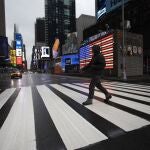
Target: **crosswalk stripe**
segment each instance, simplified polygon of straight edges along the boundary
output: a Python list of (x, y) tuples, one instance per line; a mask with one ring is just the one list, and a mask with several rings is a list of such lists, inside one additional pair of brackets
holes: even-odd
[[(128, 99), (119, 98), (115, 96), (114, 96), (109, 100), (112, 102), (125, 106), (139, 111), (147, 114), (150, 114), (150, 106), (149, 106), (142, 104), (132, 101), (126, 100)], [(69, 87), (73, 87), (71, 88), (77, 89), (83, 91), (87, 93), (88, 91), (87, 89), (74, 85), (66, 85)], [(105, 98), (104, 94), (98, 91), (95, 91), (95, 96), (100, 97), (103, 99), (105, 99)]]
[[(85, 106), (92, 111), (93, 111), (104, 118), (120, 127), (126, 131), (129, 131), (140, 128), (141, 127), (149, 124), (150, 122), (147, 121), (139, 117), (132, 115), (128, 113), (115, 108), (104, 103), (98, 102), (94, 100), (93, 103), (93, 105), (89, 106)], [(61, 92), (67, 95), (69, 95), (70, 92), (66, 90), (64, 93), (64, 89), (66, 88), (62, 87), (58, 89), (62, 91)], [(73, 99), (77, 101), (77, 97), (72, 95), (77, 95), (77, 92), (73, 91), (71, 96), (72, 98)], [(57, 85), (52, 85), (56, 88), (59, 86)], [(86, 89), (84, 89), (88, 91), (85, 92), (88, 92), (89, 91)], [(70, 85), (68, 84), (63, 84), (66, 85)], [(71, 84), (70, 86), (72, 86)]]
[[(125, 96), (126, 97), (127, 96), (131, 98), (138, 99), (140, 101), (144, 101), (150, 103), (150, 98), (146, 97), (140, 96), (137, 95), (124, 92), (115, 91), (115, 88), (114, 90), (110, 89), (108, 89), (109, 92), (115, 94), (122, 95), (120, 96)], [(85, 85), (78, 83), (75, 84), (81, 86), (88, 88), (90, 86), (86, 85)]]
[(122, 85), (117, 85), (109, 83), (102, 82), (104, 83), (101, 84), (106, 85), (112, 87), (116, 87), (126, 89), (130, 90), (128, 89), (133, 90), (140, 92), (143, 92), (149, 95), (150, 95), (150, 92), (149, 94), (150, 90), (150, 89), (144, 89), (140, 87), (136, 86), (138, 87), (125, 86), (125, 85), (120, 86)]
[(0, 94), (0, 110), (6, 102), (14, 92), (15, 90), (15, 88), (10, 88), (12, 89), (7, 89)]
[(110, 86), (105, 85), (103, 86), (110, 90), (114, 90), (120, 92), (124, 92), (128, 94), (133, 94), (138, 96), (147, 97), (145, 98), (150, 98), (150, 95), (149, 97), (147, 93), (139, 92), (138, 92), (134, 90), (130, 90), (121, 88), (117, 88)]
[[(48, 87), (57, 95), (67, 104), (78, 113), (89, 122), (94, 126), (100, 131), (108, 137), (111, 138), (125, 134), (125, 131), (120, 128), (114, 124), (110, 122), (109, 122), (105, 119), (100, 116), (99, 116), (82, 105), (80, 103), (80, 99), (81, 97), (85, 97), (84, 100), (85, 98), (86, 100), (86, 96), (82, 95), (79, 93), (77, 93), (76, 97), (77, 95), (78, 99), (79, 103), (74, 100), (71, 98), (72, 96), (72, 90), (69, 90), (70, 96), (70, 97), (62, 93), (60, 90), (59, 92), (59, 88), (63, 88), (60, 86), (58, 86), (57, 89), (52, 86), (54, 85), (49, 85)], [(65, 93), (65, 90), (68, 90), (68, 87), (67, 89), (63, 89)]]
[(49, 114), (43, 101), (39, 93), (38, 92), (37, 88), (33, 87), (32, 88), (32, 95), (33, 99), (34, 113), (35, 124), (36, 140), (36, 146), (38, 150), (43, 150), (44, 147), (46, 147), (50, 149), (62, 149), (62, 150), (66, 149), (66, 148), (58, 132), (52, 119)]
[(99, 131), (93, 126), (83, 118), (70, 107), (65, 103), (56, 95), (46, 87), (44, 86), (37, 86), (38, 91), (40, 94), (55, 124), (55, 125), (59, 132), (68, 150), (73, 149), (75, 149), (87, 146), (87, 145), (91, 144), (107, 139), (107, 137)]
[(106, 82), (106, 83), (114, 85), (117, 85), (129, 87), (133, 87), (138, 88), (136, 87), (143, 89), (148, 89), (149, 91), (150, 87), (150, 86), (146, 85), (136, 84), (127, 83), (119, 82)]
[(121, 87), (123, 86), (116, 86), (118, 85), (114, 86), (116, 85), (106, 84), (105, 83), (102, 85), (108, 88), (112, 88), (113, 90), (113, 88), (119, 90), (127, 92), (131, 92), (135, 94), (142, 94), (140, 95), (150, 97), (150, 90), (139, 90), (138, 86), (137, 88), (131, 88), (133, 87), (129, 88), (124, 87), (126, 86)]
[[(1, 128), (3, 125), (3, 124), (5, 121), (14, 103), (16, 99), (16, 97), (17, 97), (20, 90), (21, 89), (16, 89), (15, 92), (12, 88), (12, 90), (9, 94), (7, 93), (8, 94), (4, 93), (6, 94), (2, 93), (5, 95), (2, 95), (7, 97), (2, 97), (4, 98), (0, 101), (2, 101), (1, 105), (0, 114), (0, 130)], [(9, 91), (10, 90), (6, 91), (9, 92)]]
[(31, 88), (29, 87), (23, 87), (20, 92), (9, 114), (0, 131), (0, 149), (3, 150), (36, 150), (35, 134), (34, 123), (33, 105), (32, 102)]

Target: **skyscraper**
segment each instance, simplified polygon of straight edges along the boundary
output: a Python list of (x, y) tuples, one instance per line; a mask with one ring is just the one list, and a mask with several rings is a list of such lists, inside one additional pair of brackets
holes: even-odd
[(57, 37), (60, 41), (60, 45), (64, 44), (68, 33), (75, 32), (76, 28), (75, 10), (75, 0), (45, 0), (45, 37), (46, 43), (49, 47), (50, 45), (50, 49), (52, 48), (55, 40)]
[(35, 45), (37, 45), (39, 43), (46, 45), (44, 44), (45, 42), (45, 18), (38, 18), (36, 19), (35, 28)]
[(5, 22), (5, 1), (4, 0), (0, 0), (0, 36), (6, 36)]

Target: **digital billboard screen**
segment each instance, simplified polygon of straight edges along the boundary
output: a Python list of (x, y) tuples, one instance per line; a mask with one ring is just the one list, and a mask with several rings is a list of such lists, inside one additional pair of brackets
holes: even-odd
[[(119, 8), (119, 6), (120, 8), (122, 4), (122, 0), (97, 0), (97, 6), (96, 10), (97, 20), (104, 16), (106, 14), (114, 10)], [(125, 4), (129, 1), (131, 0), (124, 0), (124, 4)]]
[(114, 64), (113, 55), (113, 45), (114, 41), (113, 38), (113, 34), (109, 35), (108, 35), (102, 38), (95, 40), (97, 41), (92, 42), (85, 46), (80, 48), (80, 54), (79, 52), (80, 58), (80, 69), (87, 65), (89, 63), (92, 58), (92, 49), (91, 49), (93, 45), (100, 45), (101, 47), (102, 54), (104, 55), (106, 63), (106, 65), (105, 69), (113, 69), (113, 62)]
[(70, 55), (66, 55), (62, 56), (61, 63), (62, 68), (64, 68), (66, 64), (67, 65), (72, 65), (79, 64), (79, 55), (77, 54), (72, 54)]
[(18, 65), (22, 65), (22, 57), (16, 57), (16, 64)]
[(41, 49), (42, 53), (41, 58), (46, 58), (50, 57), (50, 51), (49, 47), (46, 47), (45, 46), (41, 47)]
[(104, 15), (106, 12), (106, 1), (108, 0), (97, 0), (97, 19)]
[(60, 42), (58, 38), (56, 38), (52, 49), (53, 54), (53, 58), (56, 58), (58, 55), (58, 53)]

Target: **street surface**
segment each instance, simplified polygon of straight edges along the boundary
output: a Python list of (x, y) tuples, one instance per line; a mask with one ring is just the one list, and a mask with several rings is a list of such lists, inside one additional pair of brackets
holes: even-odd
[(104, 95), (96, 89), (95, 92), (95, 96), (92, 105), (84, 106), (82, 104), (87, 98), (88, 92), (89, 78), (84, 78), (44, 74), (30, 73), (24, 73), (22, 79), (11, 79), (7, 77), (1, 77), (0, 80), (0, 150), (72, 150), (76, 149), (81, 150), (150, 150), (150, 85), (147, 83), (128, 83), (104, 80), (102, 83), (110, 92), (113, 96), (108, 104), (104, 103)]

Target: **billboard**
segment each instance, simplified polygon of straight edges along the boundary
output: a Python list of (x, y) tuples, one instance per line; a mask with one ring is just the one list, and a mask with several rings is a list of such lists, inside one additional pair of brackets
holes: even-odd
[(113, 69), (113, 62), (114, 64), (113, 55), (113, 42), (114, 44), (113, 34), (109, 34), (111, 35), (108, 35), (102, 38), (100, 38), (95, 41), (91, 42), (85, 46), (81, 47), (80, 50), (80, 54), (79, 52), (80, 58), (80, 68), (83, 68), (85, 66), (91, 61), (92, 57), (92, 51), (91, 49), (93, 45), (97, 45), (101, 46), (101, 51), (105, 58), (106, 64), (105, 70), (106, 69)]
[(60, 43), (59, 39), (57, 38), (56, 37), (52, 50), (53, 54), (53, 58), (56, 58), (58, 55), (58, 51)]
[(45, 46), (42, 46), (41, 49), (41, 54), (42, 52), (41, 58), (46, 58), (50, 57), (50, 51), (49, 47)]
[(22, 58), (19, 57), (22, 57), (22, 44), (23, 46), (22, 35), (19, 33), (15, 33), (16, 49), (16, 53), (17, 59), (16, 60), (17, 64), (20, 64), (20, 58), (21, 60), (21, 65), (22, 63)]
[(16, 56), (22, 56), (22, 49), (17, 49), (16, 47)]
[(98, 9), (97, 14), (97, 20), (99, 18), (106, 13), (106, 0), (97, 0), (97, 11)]
[(16, 64), (18, 65), (22, 65), (22, 57), (16, 57)]
[(71, 33), (70, 32), (67, 36), (66, 44), (63, 45), (62, 50), (63, 55), (67, 54), (76, 53), (78, 52), (78, 46), (77, 37), (77, 33), (75, 32)]
[[(97, 19), (98, 19), (104, 16), (105, 14), (110, 12), (120, 7), (121, 7), (122, 3), (122, 0), (97, 0), (97, 8), (95, 9), (97, 9), (96, 13)], [(125, 4), (129, 1), (131, 0), (124, 0), (124, 4)]]
[(65, 68), (66, 65), (74, 65), (79, 64), (79, 55), (77, 54), (72, 54), (70, 55), (63, 55), (61, 59), (61, 64), (62, 68)]
[(8, 41), (7, 37), (0, 36), (0, 60), (2, 58), (3, 59), (7, 59), (8, 57)]
[(10, 63), (14, 66), (16, 66), (16, 50), (10, 50)]

